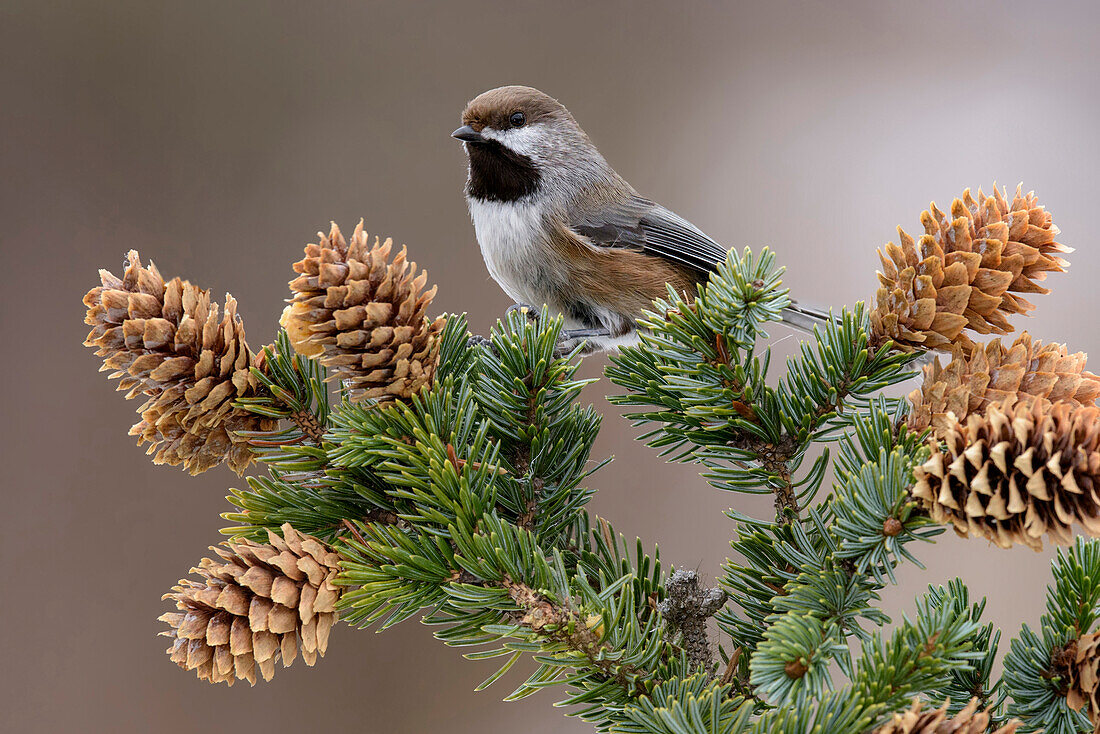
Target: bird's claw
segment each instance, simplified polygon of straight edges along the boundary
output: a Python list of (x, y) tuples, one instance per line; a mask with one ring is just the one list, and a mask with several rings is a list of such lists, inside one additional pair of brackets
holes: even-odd
[(484, 346), (491, 346), (491, 340), (483, 336), (474, 334), (468, 337), (467, 344), (468, 348), (476, 348)]
[(611, 332), (605, 328), (581, 328), (579, 329), (567, 329), (561, 331), (555, 350), (555, 357), (561, 358), (569, 355), (576, 347), (581, 346), (578, 356), (586, 356), (598, 350), (597, 344), (591, 340), (595, 338), (611, 338)]

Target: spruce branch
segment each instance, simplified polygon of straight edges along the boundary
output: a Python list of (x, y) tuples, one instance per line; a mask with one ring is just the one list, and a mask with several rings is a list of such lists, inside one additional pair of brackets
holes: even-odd
[(731, 639), (736, 648), (751, 653), (763, 639), (766, 622), (777, 610), (775, 604), (777, 598), (786, 593), (786, 585), (798, 575), (798, 569), (794, 564), (805, 548), (799, 545), (807, 540), (805, 535), (795, 533), (799, 526), (740, 523), (737, 528), (737, 536), (731, 543), (731, 547), (744, 561), (727, 560), (721, 582), (741, 611), (741, 616), (728, 606), (715, 614), (718, 625)]
[(815, 565), (803, 565), (803, 569), (784, 589), (785, 593), (775, 598), (774, 607), (778, 613), (810, 614), (822, 621), (825, 625), (835, 627), (842, 637), (855, 636), (862, 639), (867, 636), (859, 620), (866, 620), (879, 626), (888, 620), (887, 616), (871, 604), (879, 600), (877, 590), (882, 587), (871, 579), (854, 571), (848, 564), (834, 560), (837, 553), (833, 550), (830, 557), (824, 557)]
[(636, 697), (646, 695), (652, 682), (652, 673), (629, 663), (619, 663), (614, 647), (603, 640), (602, 628), (603, 622), (602, 615), (583, 615), (566, 602), (557, 602), (524, 584), (514, 582), (506, 576), (501, 584), (520, 610), (510, 616), (512, 622), (584, 656), (589, 667), (599, 671), (607, 678), (616, 682), (628, 695)]
[[(334, 447), (329, 453), (329, 460), (337, 473), (367, 471), (381, 480), (385, 498), (380, 504), (395, 512), (401, 520), (412, 525), (432, 528), (432, 532), (447, 536), (447, 525), (458, 520), (471, 524), (496, 505), (497, 488), (503, 477), (499, 472), (499, 447), (490, 440), (488, 425), (480, 419), (471, 386), (448, 376), (431, 391), (416, 395), (407, 403), (394, 402), (376, 405), (345, 402), (332, 416)], [(452, 455), (463, 462), (452, 462)]]
[(765, 630), (763, 641), (758, 645), (752, 658), (750, 683), (757, 693), (776, 706), (803, 706), (832, 687), (828, 663), (846, 649), (843, 634), (833, 625), (812, 614), (785, 614), (776, 620)]
[(875, 591), (893, 578), (893, 567), (904, 558), (921, 565), (905, 547), (914, 540), (927, 540), (943, 530), (918, 511), (907, 493), (912, 484), (911, 465), (915, 458), (927, 454), (918, 437), (899, 427), (904, 408), (879, 400), (871, 403), (866, 413), (854, 413), (850, 418), (850, 432), (840, 443), (837, 465), (837, 488), (827, 502), (812, 508), (805, 522), (781, 528), (744, 520), (738, 513), (728, 513), (739, 521), (738, 536), (730, 545), (745, 562), (728, 561), (723, 582), (745, 617), (726, 609), (718, 614), (719, 623), (738, 646), (751, 651), (762, 639), (763, 631), (780, 611), (814, 612), (820, 618), (830, 620), (848, 635), (864, 636), (857, 619), (881, 623), (881, 617), (868, 603), (877, 597)]
[[(757, 720), (755, 730), (761, 732), (817, 731), (838, 734), (866, 731), (900, 708), (916, 693), (933, 687), (950, 672), (970, 668), (979, 654), (970, 649), (970, 639), (979, 627), (970, 617), (969, 610), (960, 612), (957, 604), (944, 603), (944, 596), (932, 594), (918, 598), (913, 619), (906, 616), (887, 641), (878, 631), (860, 645), (861, 656), (855, 661), (851, 684), (843, 689), (807, 697), (804, 705), (784, 706), (766, 711)], [(780, 686), (779, 676), (792, 680), (785, 666), (761, 669), (760, 683), (794, 691), (802, 686)], [(807, 627), (806, 641), (812, 642), (811, 627)]]
[(563, 321), (545, 310), (533, 323), (524, 314), (512, 312), (493, 329), (488, 347), (473, 347), (478, 353), (478, 371), (469, 381), (494, 441), (500, 448), (500, 474), (497, 497), (502, 515), (534, 530), (547, 543), (553, 543), (566, 532), (573, 518), (592, 495), (579, 484), (603, 464), (589, 465), (590, 448), (598, 432), (602, 418), (591, 406), (581, 407), (575, 404), (580, 391), (592, 381), (574, 378), (578, 366), (569, 359), (574, 355), (558, 356), (556, 352)]
[[(484, 645), (503, 639), (505, 646), (470, 654), (476, 657), (507, 656), (505, 665), (484, 684), (498, 680), (523, 651), (538, 653), (539, 669), (511, 697), (521, 697), (558, 680), (582, 689), (566, 701), (583, 704), (580, 716), (605, 718), (612, 705), (642, 694), (676, 657), (658, 632), (660, 620), (655, 607), (663, 592), (659, 566), (639, 550), (633, 560), (603, 521), (592, 526), (582, 508), (591, 492), (576, 484), (586, 475), (591, 433), (577, 430), (588, 414), (571, 406), (583, 384), (569, 378), (574, 368), (552, 354), (560, 321), (547, 318), (531, 324), (521, 319), (495, 328), (491, 351), (445, 328), (439, 370), (434, 388), (404, 404), (369, 407), (344, 403), (333, 415), (333, 471), (367, 467), (388, 485), (386, 492), (402, 523), (398, 526), (356, 523), (362, 539), (345, 537), (344, 605), (350, 623), (389, 626), (427, 608), (434, 610), (425, 622), (442, 627), (436, 635), (452, 646)], [(542, 478), (555, 494), (545, 493), (530, 522), (501, 496), (518, 482), (514, 446), (529, 446), (527, 474)], [(546, 515), (560, 512), (558, 531), (546, 532)], [(535, 396), (536, 412), (528, 414), (529, 390)], [(481, 388), (485, 384), (507, 386), (508, 390)], [(486, 404), (475, 397), (499, 396)]]
[[(826, 472), (829, 456), (823, 453), (804, 474), (798, 474), (812, 443), (827, 440), (846, 424), (845, 411), (858, 408), (881, 389), (907, 378), (911, 357), (896, 351), (869, 348), (867, 311), (861, 304), (816, 331), (813, 345), (803, 344), (800, 357), (789, 361), (787, 375), (775, 389), (765, 383), (771, 351), (755, 356), (755, 341), (765, 317), (774, 316), (787, 301), (785, 291), (777, 291), (778, 271), (773, 272), (770, 253), (756, 264), (749, 252), (739, 258), (733, 255), (690, 304), (673, 292), (643, 324), (649, 330), (638, 347), (623, 348), (608, 370), (609, 379), (631, 391), (628, 395), (610, 398), (617, 404), (652, 408), (628, 414), (636, 422), (658, 424), (643, 437), (665, 453), (678, 452), (675, 458), (699, 462), (708, 469), (704, 475), (717, 488), (754, 493), (770, 492), (775, 496), (777, 523), (798, 521), (804, 505), (811, 502)], [(761, 277), (747, 282), (744, 272), (750, 269)], [(751, 282), (765, 283), (767, 287), (755, 289)]]
[[(908, 495), (913, 457), (923, 455), (922, 443), (903, 428), (902, 407), (879, 400), (870, 403), (867, 412), (852, 413), (849, 434), (842, 440), (838, 463), (838, 490), (826, 503), (810, 509), (807, 521), (782, 529), (743, 522), (739, 539), (732, 544), (750, 563), (727, 563), (725, 582), (746, 617), (724, 609), (718, 620), (739, 647), (755, 650), (750, 661), (755, 689), (788, 702), (792, 696), (804, 703), (816, 699), (830, 686), (828, 665), (835, 660), (844, 673), (852, 676), (852, 663), (845, 641), (850, 636), (868, 640), (861, 619), (878, 626), (889, 620), (873, 604), (887, 577), (893, 580), (893, 568), (903, 557), (916, 560), (904, 547), (914, 540), (930, 538), (941, 530), (918, 512)], [(787, 677), (771, 675), (781, 668)]]
[(753, 703), (737, 697), (730, 697), (728, 685), (712, 682), (704, 672), (659, 683), (648, 696), (640, 698), (624, 707), (613, 730), (617, 734), (681, 734), (688, 731), (694, 734), (740, 734), (752, 730)]
[[(436, 635), (452, 646), (484, 645), (505, 638), (505, 647), (471, 654), (480, 658), (526, 651), (538, 653), (541, 666), (512, 697), (527, 695), (562, 676), (606, 697), (615, 689), (615, 701), (644, 694), (652, 683), (655, 670), (668, 653), (656, 633), (657, 614), (648, 615), (643, 622), (637, 615), (637, 602), (629, 576), (594, 587), (582, 572), (570, 572), (560, 555), (545, 557), (531, 532), (487, 515), (472, 529), (452, 528), (452, 540), (417, 538), (391, 527), (361, 526), (366, 546), (351, 540), (346, 543), (347, 560), (342, 582), (356, 587), (345, 593), (344, 603), (350, 623), (369, 623), (389, 614), (385, 627), (428, 605), (436, 609), (427, 623), (445, 626)], [(504, 673), (502, 668), (486, 685)]]
[(266, 431), (241, 432), (257, 456), (269, 469), (268, 477), (247, 476), (247, 489), (232, 489), (229, 500), (239, 511), (224, 513), (222, 518), (238, 524), (222, 531), (227, 534), (262, 540), (268, 531), (289, 523), (305, 532), (330, 541), (346, 530), (345, 520), (397, 521), (381, 490), (381, 482), (367, 471), (339, 474), (330, 474), (329, 445), (325, 440), (331, 413), (324, 366), (295, 352), (287, 332), (280, 329), (273, 344), (263, 349), (259, 366), (252, 369), (261, 389), (257, 396), (238, 400), (236, 406), (245, 411), (283, 422), (283, 426)]
[(906, 546), (913, 541), (929, 541), (944, 530), (921, 510), (909, 494), (913, 484), (913, 467), (928, 457), (919, 435), (904, 427), (903, 406), (890, 407), (885, 400), (877, 400), (871, 404), (867, 413), (853, 416), (849, 434), (841, 440), (837, 463), (837, 487), (824, 509), (831, 519), (830, 530), (837, 540), (836, 558), (851, 562), (857, 574), (868, 574), (880, 585), (896, 581), (893, 569), (904, 559), (924, 568)]
[[(295, 353), (286, 330), (280, 329), (273, 344), (263, 348), (259, 367), (253, 367), (253, 376), (264, 390), (255, 397), (238, 399), (235, 406), (256, 414), (293, 423), (293, 427), (281, 432), (264, 431), (240, 434), (255, 447), (260, 457), (283, 456), (290, 445), (306, 443), (316, 448), (323, 447), (330, 411), (325, 369), (320, 364)], [(285, 465), (275, 464), (276, 469), (285, 469)]]
[(607, 370), (608, 378), (631, 391), (626, 395), (609, 397), (614, 404), (652, 408), (627, 415), (639, 423), (654, 422), (660, 426), (643, 437), (652, 445), (668, 454), (684, 448), (689, 454), (692, 440), (704, 437), (706, 429), (723, 427), (726, 421), (753, 415), (750, 409), (763, 389), (767, 364), (754, 357), (755, 341), (766, 334), (761, 327), (768, 321), (778, 321), (782, 310), (789, 302), (786, 290), (779, 289), (779, 271), (774, 266), (774, 256), (765, 250), (758, 260), (748, 250), (740, 257), (733, 253), (692, 303), (670, 290), (668, 301), (659, 301), (642, 322), (641, 345), (622, 348)]
[[(425, 317), (434, 291), (400, 252), (357, 229), (349, 243), (336, 228), (306, 248), (280, 334), (254, 359), (229, 301), (221, 318), (204, 292), (143, 267), (133, 254), (124, 278), (109, 277), (88, 295), (91, 341), (130, 392), (150, 394), (150, 424), (170, 415), (190, 433), (160, 437), (182, 462), (259, 460), (267, 471), (232, 493), (228, 544), (170, 595), (181, 608), (167, 615), (173, 660), (214, 680), (270, 678), (277, 658), (321, 653), (338, 605), (347, 622), (385, 628), (419, 614), (446, 645), (465, 648), (467, 657), (503, 661), (478, 689), (494, 684), (526, 656), (536, 667), (507, 699), (561, 686), (561, 703), (602, 732), (912, 734), (936, 731), (1087, 731), (1100, 701), (1100, 545), (1079, 540), (1056, 560), (1046, 613), (1036, 632), (1026, 626), (1010, 646), (1002, 681), (992, 675), (1001, 637), (961, 581), (930, 589), (891, 633), (877, 601), (903, 560), (920, 567), (914, 542), (932, 540), (946, 522), (1032, 543), (1045, 532), (1065, 543), (1074, 519), (1090, 533), (1096, 523), (1097, 381), (1079, 354), (1029, 338), (977, 348), (968, 333), (1004, 333), (1007, 315), (1032, 308), (1019, 294), (1043, 290), (1036, 283), (1066, 265), (1050, 217), (1029, 194), (982, 196), (954, 204), (949, 218), (933, 206), (924, 217), (926, 237), (887, 248), (876, 306), (844, 309), (814, 333), (775, 381), (764, 328), (790, 304), (771, 253), (732, 253), (692, 301), (672, 291), (643, 319), (640, 342), (615, 356), (606, 374), (628, 392), (616, 397), (663, 455), (699, 464), (716, 488), (774, 495), (775, 520), (757, 520), (731, 509), (736, 531), (719, 589), (702, 589), (697, 574), (681, 569), (666, 577), (659, 555), (587, 511), (599, 414), (579, 402), (576, 356), (557, 353), (563, 319), (509, 313), (485, 339), (471, 339), (465, 316)], [(952, 348), (949, 366), (931, 365), (907, 405), (881, 393), (911, 375), (916, 349)], [(711, 615), (733, 644), (720, 676), (706, 629)], [(326, 364), (345, 385), (339, 405), (329, 406)], [(204, 436), (214, 440), (186, 456), (176, 450)], [(818, 497), (832, 467), (832, 490)]]
[(930, 592), (917, 600), (913, 619), (904, 614), (901, 624), (885, 643), (877, 633), (863, 647), (863, 655), (857, 663), (854, 682), (855, 690), (860, 697), (884, 704), (886, 709), (895, 709), (914, 691), (931, 689), (947, 674), (972, 668), (975, 660), (980, 658), (980, 653), (974, 650), (972, 640), (979, 627), (965, 604), (956, 600), (954, 588), (930, 587)]
[[(972, 638), (973, 650), (980, 654), (971, 667), (951, 671), (942, 685), (928, 692), (928, 696), (934, 701), (944, 701), (942, 709), (947, 715), (962, 716), (971, 706), (982, 710), (993, 726), (1004, 723), (1006, 718), (1000, 715), (1006, 698), (1003, 681), (992, 679), (993, 666), (997, 658), (1001, 632), (991, 623), (984, 623)], [(950, 580), (947, 587), (929, 587), (929, 594), (941, 604), (953, 604), (959, 613), (968, 613), (973, 622), (980, 623), (986, 606), (985, 598), (971, 603), (969, 588), (958, 578)]]

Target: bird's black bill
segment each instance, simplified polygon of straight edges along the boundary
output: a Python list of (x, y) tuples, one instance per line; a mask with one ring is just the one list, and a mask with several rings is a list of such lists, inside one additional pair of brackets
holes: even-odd
[(451, 136), (464, 142), (475, 143), (485, 142), (485, 138), (478, 132), (468, 125), (464, 125), (451, 133)]

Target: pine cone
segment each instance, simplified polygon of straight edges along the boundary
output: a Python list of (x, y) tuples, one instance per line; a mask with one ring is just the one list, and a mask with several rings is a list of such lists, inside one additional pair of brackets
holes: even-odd
[(990, 406), (984, 415), (973, 413), (947, 431), (940, 446), (933, 440), (933, 453), (927, 462), (915, 468), (915, 484), (912, 493), (939, 523), (952, 523), (958, 534), (984, 537), (1003, 548), (1019, 543), (1040, 551), (1044, 534), (1060, 545), (1071, 541), (1071, 525), (1076, 522), (1092, 537), (1100, 533), (1100, 408), (1067, 403), (1045, 404), (1035, 399)]
[(877, 728), (873, 734), (988, 734), (1014, 734), (1021, 723), (1017, 720), (1013, 720), (993, 732), (989, 732), (990, 716), (988, 712), (978, 712), (978, 698), (973, 698), (967, 706), (953, 717), (948, 716), (946, 703), (938, 709), (923, 710), (923, 702), (916, 698), (908, 711), (895, 714), (891, 721)]
[(1036, 399), (1049, 406), (1052, 402), (1067, 402), (1075, 404), (1093, 404), (1100, 395), (1100, 377), (1085, 370), (1086, 354), (1079, 352), (1071, 355), (1063, 344), (1043, 344), (1025, 331), (1007, 348), (998, 337), (978, 348), (968, 357), (960, 347), (954, 347), (950, 364), (943, 368), (938, 359), (925, 367), (922, 387), (908, 395), (913, 408), (909, 418), (909, 428), (919, 431), (931, 426), (941, 438), (954, 423), (964, 421), (970, 413), (983, 411), (986, 405), (1003, 403), (1007, 399)]
[(339, 570), (337, 554), (314, 537), (298, 533), (288, 524), (283, 524), (281, 535), (268, 530), (269, 545), (244, 540), (224, 542), (221, 547), (211, 547), (221, 560), (204, 559), (191, 571), (205, 577), (203, 583), (185, 579), (163, 598), (175, 600), (178, 611), (167, 613), (158, 618), (172, 627), (160, 634), (175, 639), (167, 654), (182, 668), (195, 671), (200, 679), (232, 685), (237, 678), (256, 684), (256, 667), (265, 680), (271, 680), (278, 659), (288, 668), (299, 652), (310, 667), (326, 652), (330, 630), (336, 619), (335, 606), (342, 589), (333, 583)]
[(1060, 255), (1073, 251), (1054, 240), (1059, 231), (1032, 192), (1024, 195), (1019, 187), (1010, 205), (1005, 194), (995, 188), (992, 197), (979, 192), (976, 201), (967, 189), (962, 199), (954, 199), (948, 217), (933, 204), (920, 216), (926, 232), (916, 241), (899, 227), (900, 246), (888, 242), (885, 254), (878, 251), (883, 268), (871, 318), (873, 346), (892, 339), (899, 349), (946, 349), (957, 343), (969, 355), (974, 343), (962, 331), (966, 327), (979, 334), (1002, 333), (1013, 331), (1005, 315), (1028, 312), (1035, 306), (1017, 294), (1049, 292), (1038, 284), (1048, 271), (1061, 272), (1069, 265)]
[(1083, 635), (1064, 649), (1065, 661), (1064, 672), (1068, 680), (1067, 704), (1077, 711), (1084, 705), (1088, 705), (1087, 713), (1094, 726), (1094, 732), (1100, 732), (1100, 676), (1100, 632), (1094, 632)]
[(227, 295), (224, 313), (219, 317), (219, 304), (212, 303), (208, 292), (176, 277), (166, 284), (154, 265), (142, 267), (137, 251), (130, 250), (122, 279), (101, 269), (102, 286), (94, 288), (83, 297), (87, 310), (85, 322), (93, 327), (84, 343), (104, 358), (102, 370), (114, 370), (109, 377), (119, 379), (118, 391), (127, 391), (126, 398), (148, 397), (138, 411), (143, 419), (129, 430), (141, 445), (147, 442), (155, 464), (183, 465), (194, 475), (224, 461), (239, 474), (254, 458), (247, 442), (236, 435), (236, 431), (272, 430), (277, 422), (234, 407), (234, 399), (253, 396), (259, 388), (249, 368), (257, 363), (247, 345), (234, 298)]
[(436, 287), (423, 291), (428, 275), (423, 271), (417, 276), (415, 263), (407, 261), (404, 247), (390, 262), (392, 239), (380, 244), (377, 236), (372, 246), (360, 220), (349, 245), (334, 222), (328, 237), (319, 232), (320, 243), (305, 246), (305, 257), (292, 267), (301, 275), (289, 284), (294, 296), (282, 322), (297, 352), (316, 357), (334, 372), (329, 379), (339, 379), (350, 387), (350, 398), (407, 398), (431, 383), (438, 355), (438, 336), (444, 324), (442, 317), (430, 322), (424, 313), (436, 293)]

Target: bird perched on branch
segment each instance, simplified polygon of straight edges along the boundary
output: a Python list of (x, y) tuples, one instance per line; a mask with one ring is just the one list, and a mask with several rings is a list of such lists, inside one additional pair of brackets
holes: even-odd
[[(583, 340), (586, 352), (616, 348), (637, 340), (636, 320), (654, 299), (666, 297), (668, 284), (689, 298), (727, 256), (727, 250), (681, 216), (642, 196), (609, 165), (567, 109), (555, 99), (529, 86), (505, 86), (485, 92), (469, 102), (462, 115), (462, 125), (451, 135), (465, 144), (469, 165), (465, 194), (482, 254), (492, 277), (518, 305), (543, 304), (566, 317), (561, 349), (570, 350)], [(827, 314), (793, 304), (783, 315), (789, 324), (807, 330), (829, 318)]]

